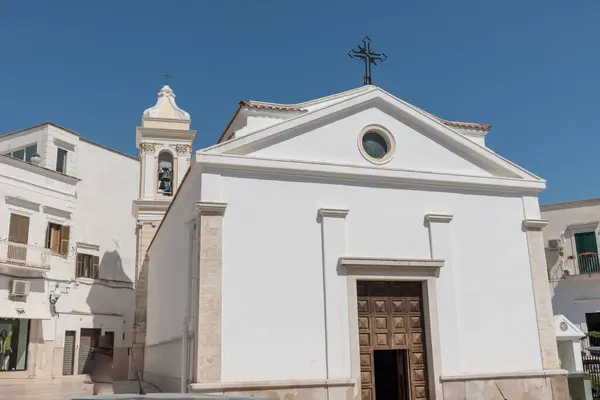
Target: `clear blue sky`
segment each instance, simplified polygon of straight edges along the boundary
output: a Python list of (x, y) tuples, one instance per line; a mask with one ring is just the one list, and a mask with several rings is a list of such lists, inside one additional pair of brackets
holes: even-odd
[(135, 154), (135, 129), (145, 108), (154, 104), (165, 71), (170, 72), (179, 105), (191, 114), (193, 128), (198, 130), (195, 149), (213, 144), (233, 114), (240, 99), (286, 102), (304, 101), (362, 85), (362, 66), (346, 54), (365, 35), (370, 35), (375, 50), (385, 51), (390, 58), (374, 71), (374, 83), (397, 96), (443, 118), (493, 124), (487, 143), (492, 149), (548, 180), (548, 188), (541, 196), (542, 203), (600, 197), (600, 186), (597, 182), (600, 139), (597, 117), (600, 106), (600, 1), (508, 0), (372, 1), (203, 0), (39, 1), (0, 0), (0, 133), (6, 133), (49, 120), (78, 132), (85, 137), (130, 154)]

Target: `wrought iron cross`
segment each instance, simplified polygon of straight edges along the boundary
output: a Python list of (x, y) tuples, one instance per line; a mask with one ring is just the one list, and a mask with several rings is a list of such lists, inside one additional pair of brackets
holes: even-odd
[(358, 44), (358, 50), (351, 49), (348, 54), (351, 58), (356, 58), (363, 61), (365, 68), (364, 85), (368, 85), (372, 84), (371, 64), (377, 65), (377, 61), (385, 61), (388, 57), (383, 53), (379, 53), (372, 51), (371, 46), (371, 42), (370, 37), (366, 36), (362, 41), (362, 46)]
[(171, 76), (167, 73), (164, 73), (166, 74), (159, 75), (165, 78), (165, 84), (168, 85), (168, 81), (173, 77)]

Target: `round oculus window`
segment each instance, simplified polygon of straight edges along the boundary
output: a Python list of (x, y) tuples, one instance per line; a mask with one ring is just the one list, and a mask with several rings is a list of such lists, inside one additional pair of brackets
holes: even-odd
[(365, 152), (371, 157), (375, 159), (379, 160), (385, 157), (389, 151), (388, 144), (386, 140), (383, 136), (376, 132), (366, 132), (362, 137), (362, 146)]

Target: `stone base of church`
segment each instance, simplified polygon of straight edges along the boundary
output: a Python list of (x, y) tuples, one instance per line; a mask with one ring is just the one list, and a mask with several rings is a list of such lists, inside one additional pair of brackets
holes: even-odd
[(569, 389), (566, 371), (556, 371), (556, 373), (544, 374), (536, 374), (532, 376), (512, 376), (508, 375), (495, 377), (472, 377), (463, 379), (459, 377), (446, 379), (442, 382), (443, 400), (461, 400), (476, 399), (499, 400), (511, 399), (530, 400), (569, 400)]
[(246, 396), (259, 397), (277, 400), (356, 400), (359, 396), (355, 394), (355, 384), (353, 380), (331, 380), (283, 381), (245, 382), (202, 384), (194, 383), (189, 386), (189, 393), (220, 394), (231, 396)]

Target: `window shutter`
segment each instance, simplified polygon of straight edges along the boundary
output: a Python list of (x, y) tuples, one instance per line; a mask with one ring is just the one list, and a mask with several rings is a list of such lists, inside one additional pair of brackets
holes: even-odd
[(77, 254), (76, 261), (76, 277), (81, 277), (83, 271), (82, 258), (81, 254)]
[(9, 241), (16, 243), (24, 244), (28, 244), (29, 217), (24, 216), (16, 214), (11, 214), (10, 220), (9, 233)]
[(51, 247), (51, 224), (49, 223), (47, 224), (46, 235), (46, 248), (50, 249)]
[(99, 257), (97, 256), (93, 256), (92, 263), (93, 267), (92, 268), (93, 273), (92, 278), (97, 279), (99, 279)]
[(68, 255), (69, 251), (69, 245), (70, 227), (68, 226), (61, 226), (60, 231), (60, 248), (59, 250), (60, 254), (65, 256)]

